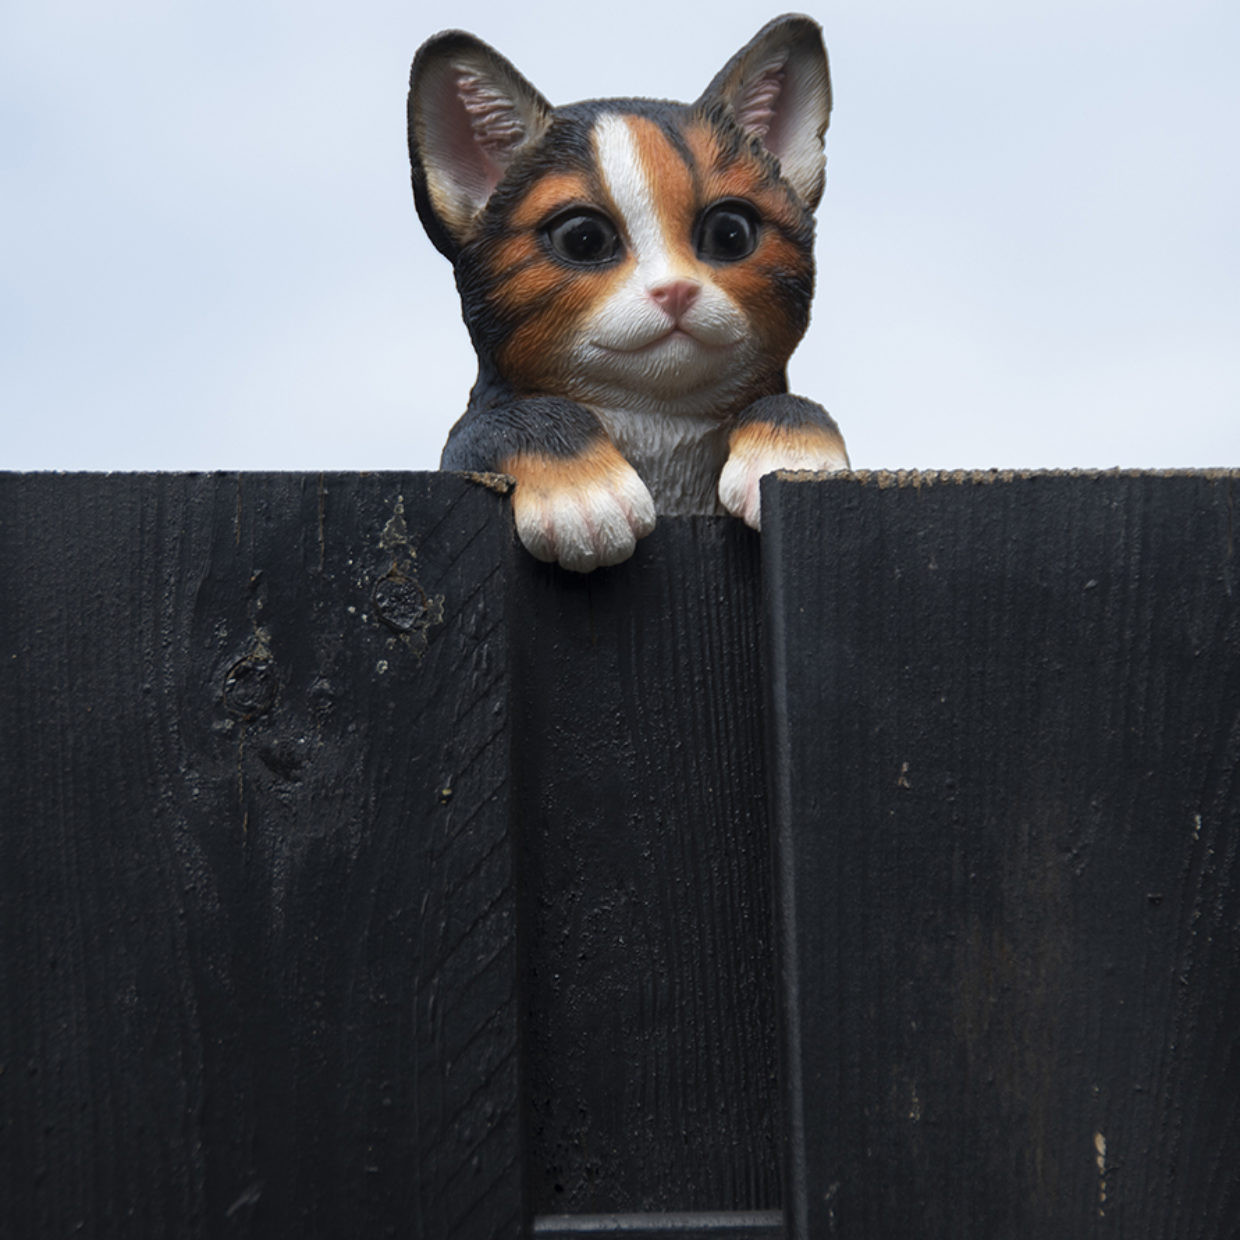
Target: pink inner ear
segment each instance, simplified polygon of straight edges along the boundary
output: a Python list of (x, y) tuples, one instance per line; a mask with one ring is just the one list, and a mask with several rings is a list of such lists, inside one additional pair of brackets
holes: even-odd
[(447, 69), (438, 83), (436, 106), (438, 117), (438, 161), (451, 182), (456, 184), (476, 207), (484, 204), (501, 179), (513, 152), (525, 137), (515, 106), (492, 83), (466, 65), (456, 64)]
[(456, 78), (457, 93), (468, 117), (474, 137), (478, 145), (495, 166), (501, 168), (507, 164), (515, 147), (519, 145), (525, 135), (511, 101), (485, 82), (480, 76), (467, 69), (460, 69)]
[(765, 66), (759, 74), (744, 85), (737, 101), (736, 116), (741, 127), (763, 141), (776, 118), (778, 103), (783, 92), (786, 73), (782, 58), (779, 62)]

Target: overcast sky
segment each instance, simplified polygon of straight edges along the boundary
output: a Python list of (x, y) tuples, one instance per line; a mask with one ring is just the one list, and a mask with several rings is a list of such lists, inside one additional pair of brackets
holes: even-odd
[[(419, 42), (445, 25), (470, 29), (505, 53), (553, 103), (630, 93), (692, 100), (735, 49), (780, 9), (747, 3), (626, 0), (623, 4), (344, 2), (9, 0), (0, 16), (0, 336), (3, 468), (432, 469), (474, 376), (448, 263), (427, 242), (412, 208), (404, 134), (408, 65)], [(819, 282), (812, 327), (791, 365), (792, 388), (832, 409), (858, 467), (1237, 466), (1240, 461), (1240, 11), (1238, 0), (943, 0), (849, 0), (809, 10), (824, 25), (835, 89), (826, 196), (819, 213)]]

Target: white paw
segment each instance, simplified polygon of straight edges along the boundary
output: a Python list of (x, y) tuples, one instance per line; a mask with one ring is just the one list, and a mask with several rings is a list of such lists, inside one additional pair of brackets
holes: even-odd
[(651, 495), (637, 473), (621, 457), (604, 471), (594, 470), (584, 479), (567, 467), (555, 481), (545, 476), (523, 480), (519, 474), (513, 501), (518, 535), (527, 549), (541, 561), (556, 562), (570, 571), (585, 572), (622, 562), (633, 554), (637, 539), (653, 531), (656, 513)]
[(760, 479), (768, 473), (784, 470), (833, 471), (847, 469), (849, 465), (843, 443), (838, 435), (818, 427), (797, 428), (790, 431), (762, 426), (745, 427), (733, 436), (730, 453), (721, 472), (718, 485), (719, 498), (726, 510), (757, 530), (761, 528), (760, 495)]

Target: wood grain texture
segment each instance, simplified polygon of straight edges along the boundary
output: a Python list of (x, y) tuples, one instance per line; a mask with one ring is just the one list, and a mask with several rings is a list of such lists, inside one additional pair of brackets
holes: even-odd
[(517, 1236), (521, 1226), (516, 1100), (515, 897), (507, 809), (507, 676), (502, 575), (512, 536), (500, 497), (456, 478), (432, 475), (34, 476), (0, 479), (0, 730), (4, 753), (0, 855), (0, 1234), (11, 1236)]
[(637, 1214), (577, 1215), (543, 1215), (533, 1221), (532, 1235), (560, 1237), (564, 1240), (583, 1240), (602, 1235), (639, 1238), (647, 1240), (784, 1240), (783, 1213), (778, 1210), (766, 1211), (700, 1212), (653, 1212)]
[(977, 1240), (1092, 1237), (1231, 1240), (1240, 1233), (1240, 631), (1233, 537), (1236, 475), (841, 478), (822, 482), (767, 481), (764, 496), (764, 566), (771, 637), (777, 832), (793, 1152), (789, 1202), (790, 1235)]
[(528, 1069), (526, 1092), (531, 1207), (538, 1228), (542, 1215), (771, 1210), (779, 1207), (780, 1165), (769, 839), (764, 766), (757, 537), (733, 520), (686, 518), (662, 521), (628, 564), (580, 578), (522, 557), (514, 588), (514, 781), (522, 859), (523, 1013)]

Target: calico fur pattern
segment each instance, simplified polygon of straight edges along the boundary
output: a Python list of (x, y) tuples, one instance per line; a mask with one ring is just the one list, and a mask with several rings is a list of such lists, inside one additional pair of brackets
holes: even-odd
[[(810, 19), (792, 16), (773, 21), (733, 57), (694, 105), (619, 98), (552, 108), (507, 61), (471, 35), (450, 31), (425, 43), (414, 62), (410, 95), (410, 141), (415, 200), (431, 240), (453, 261), (465, 319), (480, 363), (467, 412), (452, 430), (443, 455), (443, 468), (500, 471), (515, 476), (514, 510), (519, 536), (532, 554), (581, 572), (627, 558), (660, 513), (733, 513), (759, 526), (758, 477), (777, 468), (847, 468), (839, 430), (821, 405), (787, 394), (786, 363), (807, 327), (813, 287), (813, 214), (822, 186), (822, 138), (830, 108), (829, 79), (820, 34)], [(582, 236), (596, 249), (578, 254)]]

